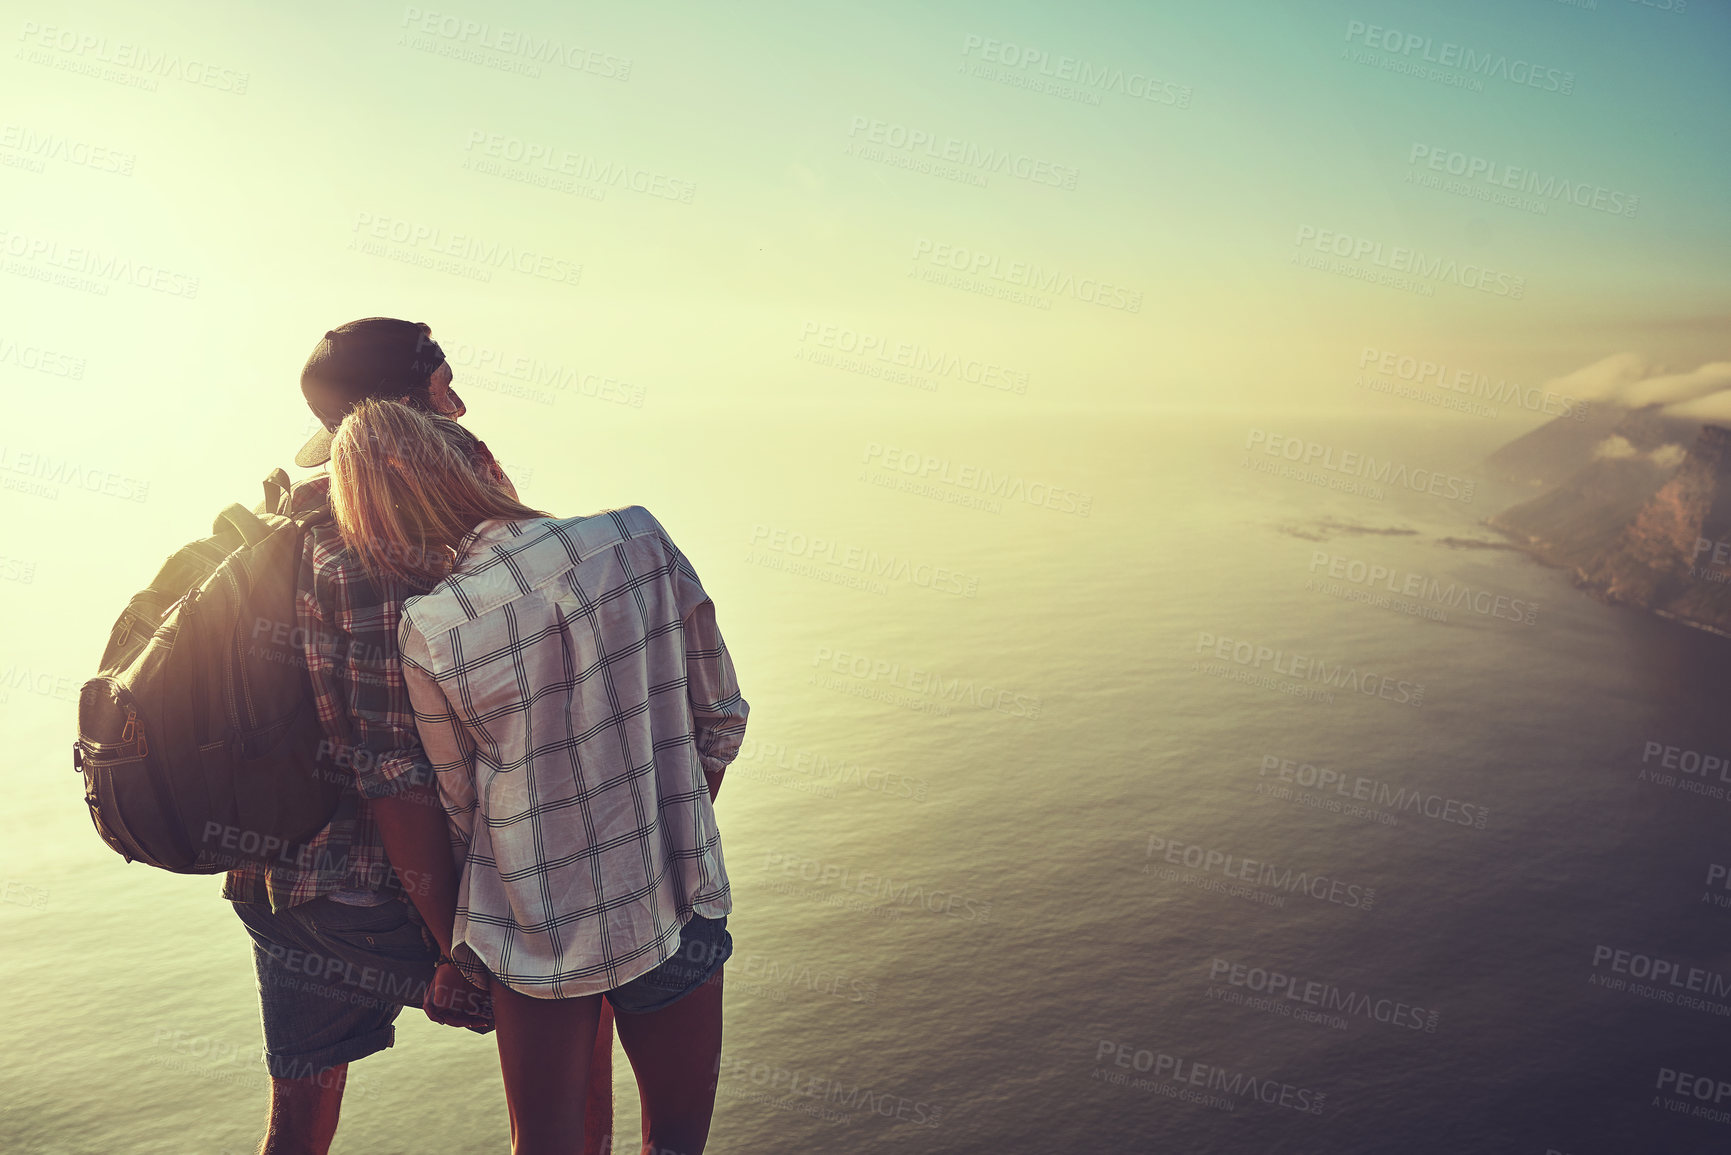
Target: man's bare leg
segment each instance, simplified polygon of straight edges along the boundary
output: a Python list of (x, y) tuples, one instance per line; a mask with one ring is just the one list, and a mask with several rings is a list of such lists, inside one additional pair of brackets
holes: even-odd
[(337, 1126), (346, 1079), (347, 1064), (326, 1068), (313, 1077), (302, 1079), (271, 1078), (267, 1131), (259, 1155), (327, 1155)]

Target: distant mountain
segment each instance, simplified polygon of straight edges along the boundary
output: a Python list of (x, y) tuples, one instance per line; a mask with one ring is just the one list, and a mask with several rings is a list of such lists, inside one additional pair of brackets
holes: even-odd
[(1536, 486), (1556, 485), (1590, 462), (1596, 446), (1610, 436), (1631, 411), (1618, 405), (1594, 402), (1579, 420), (1571, 415), (1557, 418), (1517, 438), (1485, 458), (1486, 473), (1505, 481)]
[(1701, 422), (1665, 417), (1656, 405), (1638, 409), (1606, 408), (1616, 420), (1600, 425), (1594, 416), (1580, 422), (1565, 415), (1511, 443), (1487, 458), (1503, 476), (1547, 481), (1554, 487), (1489, 519), (1490, 525), (1504, 532), (1549, 564), (1578, 568), (1590, 562), (1611, 545), (1680, 466), (1684, 457), (1676, 448), (1694, 441), (1702, 428)]
[(1677, 471), (1647, 502), (1608, 549), (1578, 570), (1579, 583), (1608, 601), (1637, 605), (1695, 624), (1731, 634), (1731, 430), (1707, 424)]
[[(1490, 518), (1490, 524), (1508, 534), (1541, 560), (1570, 569), (1577, 583), (1605, 601), (1635, 606), (1731, 636), (1731, 428), (1665, 418), (1652, 408), (1626, 412), (1609, 436), (1624, 439), (1607, 446), (1601, 441), (1586, 463), (1556, 487)], [(1562, 442), (1530, 443), (1523, 452), (1551, 453)], [(1687, 452), (1677, 452), (1678, 433), (1693, 432)]]

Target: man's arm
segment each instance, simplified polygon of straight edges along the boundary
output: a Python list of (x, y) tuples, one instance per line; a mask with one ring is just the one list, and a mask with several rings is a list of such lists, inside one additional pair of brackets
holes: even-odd
[[(338, 549), (312, 541), (303, 556), (301, 611), (306, 628), (308, 667), (318, 711), (328, 733), (348, 736), (356, 789), (366, 802), (395, 877), (445, 954), (449, 952), (458, 885), (449, 832), (397, 652), (401, 593), (343, 560)], [(425, 1005), (430, 1018), (445, 1024), (490, 1029), (489, 1011), (482, 996), (470, 998), (461, 1012), (438, 992), (448, 968), (437, 968)]]
[(300, 604), (309, 674), (320, 719), (333, 739), (346, 743), (358, 793), (370, 803), (431, 778), (396, 652), (401, 591), (383, 584), (343, 558), (339, 548), (327, 542), (310, 545), (303, 559)]
[(450, 954), (459, 886), (458, 874), (451, 852), (447, 822), (435, 785), (426, 783), (410, 786), (397, 794), (373, 800), (372, 807), (388, 856), (406, 892), (440, 947), (441, 953)]

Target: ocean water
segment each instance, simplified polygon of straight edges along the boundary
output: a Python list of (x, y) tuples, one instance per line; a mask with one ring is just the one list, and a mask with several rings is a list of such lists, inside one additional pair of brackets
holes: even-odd
[[(628, 456), (541, 459), (524, 495), (562, 514), (637, 500), (656, 511), (703, 575), (753, 709), (747, 741), (717, 804), (735, 900), (724, 1063), (711, 1151), (1160, 1152), (1708, 1152), (1731, 1143), (1724, 1018), (1731, 1000), (1728, 803), (1682, 750), (1724, 756), (1725, 641), (1592, 600), (1479, 524), (1521, 493), (1484, 480), (1477, 459), (1517, 431), (1443, 425), (1173, 416), (908, 424), (806, 418), (738, 431), (702, 495), (662, 486)], [(0, 820), (0, 986), (9, 996), (0, 1052), (0, 1150), (33, 1153), (251, 1151), (263, 1127), (265, 1091), (247, 940), (210, 879), (182, 879), (119, 862), (91, 832), (67, 756), (73, 708), (61, 695), (13, 689), (1, 706), (14, 790)], [(336, 1152), (506, 1151), (507, 1126), (492, 1040), (432, 1026), (410, 1010), (392, 1050), (354, 1065)], [(1246, 467), (1257, 433), (1295, 436), (1476, 482), (1469, 502), (1415, 491), (1349, 493)], [(1313, 585), (1334, 561), (1488, 593), (1490, 608), (1376, 605)], [(93, 658), (112, 614), (72, 586), (33, 595)], [(669, 430), (660, 450), (685, 455), (715, 443), (714, 427)], [(1357, 680), (1315, 698), (1293, 661)], [(621, 1133), (635, 1127), (629, 1069), (616, 1069)], [(985, 470), (1021, 483), (995, 504), (974, 483)], [(149, 574), (116, 572), (111, 590), (128, 592)], [(876, 550), (881, 577), (857, 569)]]

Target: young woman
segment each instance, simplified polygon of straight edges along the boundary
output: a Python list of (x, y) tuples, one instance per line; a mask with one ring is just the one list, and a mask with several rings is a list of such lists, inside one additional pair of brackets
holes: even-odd
[(743, 737), (747, 713), (711, 604), (690, 564), (649, 511), (638, 505), (565, 520), (526, 507), (484, 445), (460, 425), (395, 402), (366, 402), (346, 417), (332, 445), (332, 508), (346, 542), (371, 572), (434, 587), (405, 603), (400, 631), (403, 671), (450, 829), (455, 885), (439, 885), (437, 855), (392, 864), (436, 878), (416, 900), (445, 951), (433, 983), (448, 995), (465, 980), (491, 994), (516, 1155), (581, 1151), (587, 1073), (603, 996), (616, 1012), (618, 1034), (639, 1082), (646, 1151), (703, 1151), (720, 1067), (722, 965), (731, 952), (730, 892), (711, 800)]

